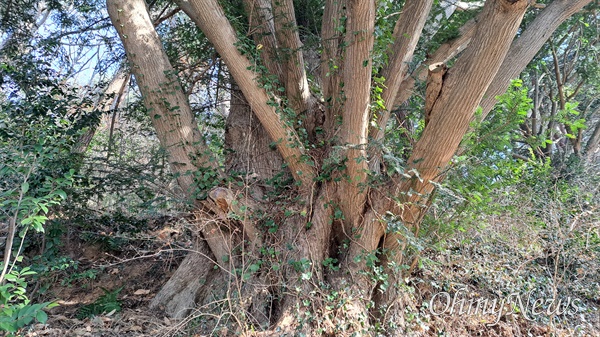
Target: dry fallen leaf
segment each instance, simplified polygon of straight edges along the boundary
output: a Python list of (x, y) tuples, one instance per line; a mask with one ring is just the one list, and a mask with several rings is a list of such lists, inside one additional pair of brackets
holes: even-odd
[(150, 293), (150, 290), (146, 289), (139, 289), (134, 292), (134, 295), (146, 295)]
[(129, 327), (129, 331), (141, 331), (143, 330), (141, 326), (134, 325), (136, 326)]

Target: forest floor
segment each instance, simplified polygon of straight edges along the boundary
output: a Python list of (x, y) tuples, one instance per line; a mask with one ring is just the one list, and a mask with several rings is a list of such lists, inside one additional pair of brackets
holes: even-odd
[[(406, 298), (412, 305), (406, 310), (405, 331), (408, 336), (600, 336), (600, 256), (572, 251), (562, 247), (564, 259), (553, 257), (553, 251), (561, 247), (550, 247), (543, 239), (543, 234), (537, 230), (508, 225), (500, 219), (491, 219), (488, 226), (460, 233), (436, 248), (423, 251), (420, 268), (406, 280)], [(49, 321), (45, 324), (34, 324), (23, 330), (18, 336), (202, 336), (194, 332), (200, 320), (192, 318), (179, 321), (167, 318), (163, 313), (147, 309), (151, 300), (169, 278), (186, 254), (185, 249), (173, 247), (190, 247), (191, 240), (179, 219), (163, 218), (150, 222), (146, 229), (133, 236), (125, 237), (106, 231), (92, 238), (81, 230), (62, 235), (60, 253), (75, 261), (78, 268), (52, 273), (31, 285), (34, 290), (34, 301), (57, 300), (59, 306), (49, 310)], [(466, 308), (459, 312), (461, 300), (468, 306), (470, 299), (508, 299), (512, 295), (514, 312), (475, 314)], [(545, 300), (561, 300), (564, 307), (553, 314), (539, 309), (537, 315), (523, 313), (532, 297)], [(116, 304), (118, 308), (102, 314), (100, 304), (109, 309)], [(214, 336), (236, 335), (219, 330)], [(525, 303), (521, 308), (515, 300), (518, 295)], [(451, 298), (457, 304), (443, 303)]]

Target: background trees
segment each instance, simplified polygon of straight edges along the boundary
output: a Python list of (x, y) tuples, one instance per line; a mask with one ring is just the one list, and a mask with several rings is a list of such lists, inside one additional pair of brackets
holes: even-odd
[[(73, 89), (88, 99), (79, 110), (64, 112), (74, 123), (75, 154), (84, 153), (97, 129), (97, 114), (107, 113), (106, 171), (112, 172), (111, 157), (130, 160), (136, 156), (114, 153), (122, 146), (114, 132), (122, 105), (145, 127), (151, 126), (163, 151), (161, 156), (149, 155), (146, 163), (157, 163), (153, 158), (164, 159), (178, 185), (171, 197), (178, 193), (194, 211), (195, 253), (190, 253), (151, 305), (181, 318), (194, 306), (220, 311), (218, 303), (226, 298), (241, 325), (289, 330), (339, 332), (385, 331), (391, 322), (399, 322), (405, 305), (398, 294), (402, 278), (415, 270), (420, 253), (415, 240), (437, 236), (440, 218), (426, 218), (430, 207), (438, 208), (434, 195), (449, 188), (442, 183), (446, 177), (472, 201), (493, 198), (493, 188), (504, 186), (506, 176), (550, 159), (550, 167), (571, 157), (582, 165), (594, 164), (598, 142), (596, 85), (592, 77), (597, 39), (595, 8), (579, 11), (592, 1), (553, 1), (544, 6), (532, 6), (528, 1), (487, 0), (485, 4), (424, 1), (245, 1), (241, 3), (224, 1), (124, 2), (108, 0), (105, 8), (128, 57), (126, 63), (116, 44), (101, 44), (96, 54), (111, 54), (95, 64), (101, 73), (110, 68), (115, 75), (93, 84), (96, 89)], [(64, 66), (65, 87), (77, 85), (69, 80), (83, 71), (80, 67), (95, 55), (88, 41), (110, 39), (107, 18), (93, 19), (105, 4), (75, 6), (72, 18), (60, 3), (47, 3), (58, 15), (52, 18), (52, 25), (71, 25), (74, 30), (36, 39), (33, 23), (19, 28), (46, 51), (63, 57), (49, 68)], [(345, 305), (333, 308), (324, 303), (331, 293), (344, 294)], [(28, 89), (15, 73), (8, 80), (17, 96)], [(15, 42), (13, 54), (3, 62), (7, 70), (26, 47)], [(75, 54), (69, 52), (63, 39), (82, 37)], [(494, 109), (495, 97), (503, 93), (520, 73), (523, 81), (515, 83)], [(75, 166), (84, 174), (87, 159), (79, 157)], [(150, 201), (143, 190), (135, 190), (135, 199)], [(6, 30), (5, 49), (12, 45), (12, 31)], [(306, 318), (314, 311), (322, 313), (323, 321)], [(523, 178), (515, 173), (508, 182)], [(455, 207), (475, 207), (477, 202)]]

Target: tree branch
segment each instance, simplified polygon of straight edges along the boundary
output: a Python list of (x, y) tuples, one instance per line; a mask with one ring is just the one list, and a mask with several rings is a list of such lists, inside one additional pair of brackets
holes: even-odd
[[(385, 103), (385, 110), (378, 112), (376, 116), (377, 120), (377, 126), (372, 128), (368, 133), (376, 140), (384, 139), (385, 129), (395, 102), (398, 91), (402, 82), (406, 75), (408, 64), (413, 57), (413, 54), (432, 6), (434, 0), (407, 0), (397, 21), (395, 26), (393, 35), (394, 41), (388, 52), (389, 63), (382, 71), (382, 75), (385, 80), (382, 98)], [(378, 160), (372, 160), (374, 166), (378, 166)], [(372, 170), (378, 168), (371, 166)]]
[[(424, 210), (419, 206), (433, 189), (432, 181), (436, 181), (450, 161), (468, 128), (476, 108), (507, 54), (511, 42), (517, 31), (528, 4), (526, 0), (511, 1), (507, 0), (488, 0), (481, 14), (482, 20), (469, 46), (447, 73), (441, 92), (432, 109), (430, 121), (408, 160), (408, 170), (413, 172), (412, 178), (400, 181), (398, 193), (400, 198), (405, 201), (403, 219), (408, 228), (417, 222)], [(399, 249), (399, 236), (396, 234), (386, 237), (385, 246), (391, 249)]]
[(188, 197), (192, 197), (192, 190), (187, 190), (194, 185), (192, 173), (200, 167), (211, 167), (216, 168), (216, 162), (211, 160), (210, 151), (202, 141), (191, 108), (172, 67), (149, 15), (145, 1), (141, 0), (134, 0), (123, 2), (116, 0), (107, 0), (107, 9), (113, 25), (117, 30), (128, 56), (128, 60), (132, 65), (131, 69), (134, 74), (152, 122), (162, 146), (167, 152), (171, 169), (177, 176), (177, 181)]
[(360, 186), (367, 180), (367, 155), (366, 150), (368, 123), (370, 112), (370, 100), (372, 65), (371, 54), (374, 42), (375, 0), (349, 0), (348, 5), (348, 19), (346, 34), (346, 52), (344, 56), (344, 70), (343, 74), (345, 99), (342, 114), (342, 122), (339, 141), (341, 145), (347, 147), (345, 152), (347, 156), (346, 169), (347, 176), (340, 183), (340, 207), (346, 219), (345, 224), (353, 227), (358, 225), (366, 194), (366, 188)]
[(244, 4), (249, 14), (249, 21), (250, 33), (257, 45), (262, 45), (261, 54), (262, 59), (269, 72), (277, 77), (281, 84), (285, 84), (286, 82), (282, 67), (279, 61), (279, 53), (275, 33), (275, 26), (273, 17), (273, 13), (270, 0), (244, 0)]
[(404, 103), (413, 94), (412, 90), (415, 85), (417, 80), (421, 81), (425, 81), (427, 77), (429, 66), (436, 63), (446, 63), (456, 56), (466, 48), (470, 42), (476, 30), (478, 20), (474, 19), (471, 19), (464, 24), (460, 29), (460, 36), (442, 45), (422, 64), (410, 75), (405, 77), (403, 81), (399, 87), (394, 106), (398, 106)]
[(286, 94), (294, 110), (298, 114), (305, 112), (309, 106), (309, 101), (311, 97), (301, 48), (302, 44), (299, 37), (295, 14), (292, 0), (273, 0), (272, 4), (274, 15), (275, 28), (277, 40), (281, 49), (282, 62), (285, 75), (285, 83)]
[(304, 150), (295, 131), (283, 122), (273, 107), (268, 105), (269, 98), (265, 90), (258, 87), (256, 80), (257, 74), (250, 70), (252, 66), (249, 60), (239, 52), (236, 46), (238, 40), (235, 32), (222, 9), (216, 0), (177, 0), (176, 2), (204, 33), (220, 55), (248, 101), (253, 111), (271, 138), (276, 144), (277, 148), (288, 165), (295, 180), (302, 182), (304, 186), (309, 186), (312, 182), (314, 175), (314, 169), (303, 160)]
[(565, 20), (591, 2), (593, 0), (554, 0), (532, 21), (521, 35), (513, 42), (506, 58), (500, 68), (494, 79), (487, 90), (481, 103), (482, 111), (482, 119), (484, 119), (496, 103), (495, 97), (504, 93), (510, 85), (510, 81), (518, 76), (551, 36), (552, 34)]

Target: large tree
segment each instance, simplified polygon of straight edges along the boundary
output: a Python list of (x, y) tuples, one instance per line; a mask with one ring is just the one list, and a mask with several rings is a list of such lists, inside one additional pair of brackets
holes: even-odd
[[(133, 73), (162, 146), (166, 149), (171, 167), (184, 194), (196, 205), (198, 239), (195, 253), (190, 253), (154, 300), (152, 307), (164, 307), (171, 316), (181, 317), (197, 306), (204, 312), (226, 312), (240, 324), (278, 335), (285, 331), (322, 331), (333, 334), (343, 331), (373, 332), (378, 322), (401, 320), (403, 303), (398, 295), (398, 275), (414, 262), (408, 253), (411, 237), (417, 234), (436, 184), (444, 178), (446, 170), (470, 126), (478, 106), (482, 105), (484, 117), (490, 111), (496, 95), (500, 95), (527, 65), (559, 25), (592, 0), (555, 0), (542, 9), (531, 0), (488, 0), (460, 30), (460, 36), (441, 45), (410, 75), (409, 68), (417, 62), (414, 56), (420, 38), (442, 29), (440, 23), (457, 8), (449, 2), (441, 2), (446, 13), (436, 12), (433, 0), (405, 0), (399, 13), (380, 18), (376, 0), (330, 0), (310, 2), (322, 16), (318, 46), (305, 47), (302, 32), (314, 30), (314, 23), (298, 16), (292, 0), (246, 0), (241, 4), (212, 0), (176, 0), (176, 5), (199, 27), (226, 66), (232, 95), (225, 139), (228, 157), (221, 166), (198, 131), (198, 123), (158, 34), (145, 0), (107, 0), (108, 13), (123, 43)], [(393, 111), (411, 95), (420, 77), (427, 85), (423, 113), (425, 125), (399, 171), (385, 170), (381, 143), (403, 120), (390, 122)], [(247, 22), (232, 22), (222, 6), (235, 7)], [(538, 17), (526, 25), (520, 25), (528, 10)], [(320, 56), (317, 71), (308, 66), (317, 51)]]

